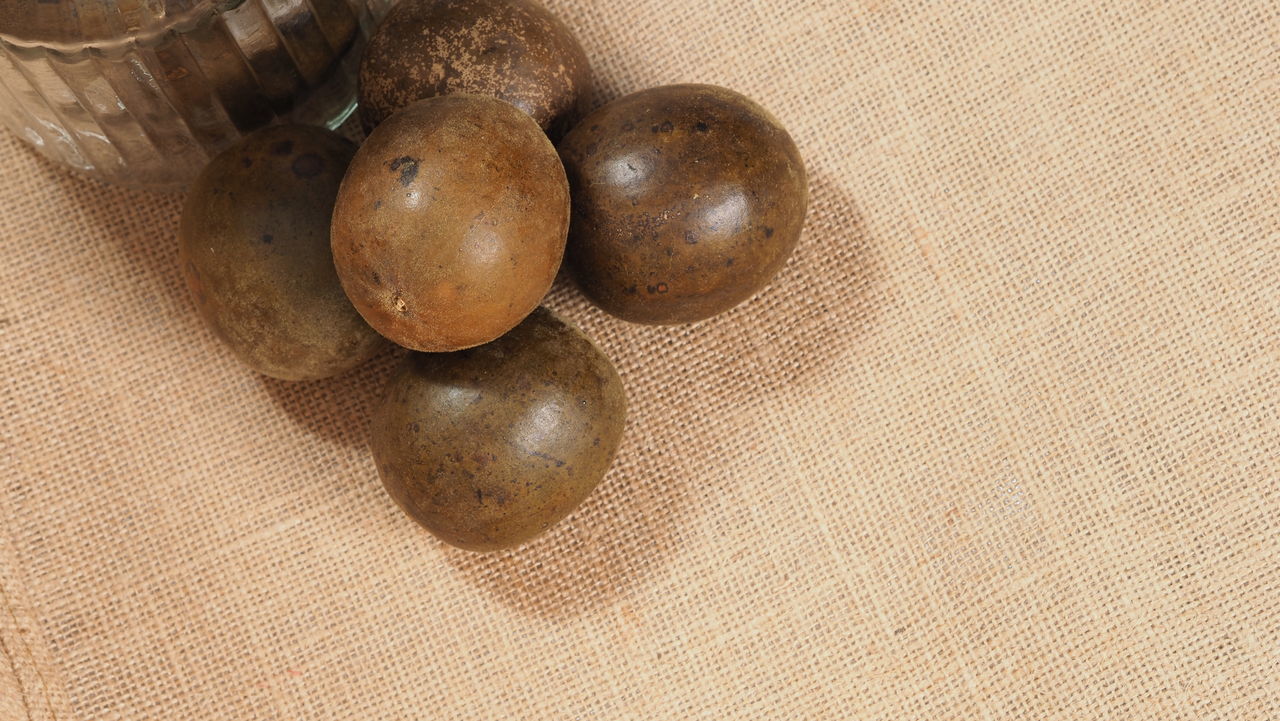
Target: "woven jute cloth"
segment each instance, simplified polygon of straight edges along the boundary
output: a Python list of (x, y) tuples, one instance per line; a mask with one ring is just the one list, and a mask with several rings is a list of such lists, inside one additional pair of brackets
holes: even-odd
[(236, 363), (197, 319), (175, 267), (179, 197), (107, 188), (45, 163), (8, 136), (0, 147), (0, 720), (176, 719), (1213, 719), (1280, 719), (1280, 12), (1273, 0), (1175, 1), (674, 0), (560, 1), (549, 3), (578, 31), (599, 76), (598, 102), (656, 84), (711, 81), (752, 95), (790, 128), (811, 169), (812, 205), (806, 232), (788, 267), (752, 302), (704, 324), (663, 329), (628, 325), (593, 309), (570, 283), (559, 282), (547, 302), (594, 336), (620, 367), (632, 405), (617, 464), (591, 498), (550, 534), (515, 552), (479, 556), (447, 547), (404, 517), (382, 490), (367, 448), (368, 421), (395, 354), (339, 379), (298, 385), (265, 380)]

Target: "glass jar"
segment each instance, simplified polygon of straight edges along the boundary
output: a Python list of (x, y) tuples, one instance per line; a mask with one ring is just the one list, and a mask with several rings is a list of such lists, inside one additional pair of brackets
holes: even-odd
[(150, 188), (174, 188), (187, 184), (212, 155), (251, 130), (284, 116), (305, 123), (338, 127), (355, 108), (355, 67), (363, 40), (395, 0), (0, 0), (0, 122), (47, 156), (106, 181)]

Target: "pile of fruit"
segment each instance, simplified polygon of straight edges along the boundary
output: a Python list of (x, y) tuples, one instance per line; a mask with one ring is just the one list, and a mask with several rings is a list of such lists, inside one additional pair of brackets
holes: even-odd
[(320, 379), (348, 371), (382, 351), (389, 341), (411, 350), (374, 415), (371, 448), (384, 487), (407, 514), (448, 543), (478, 551), (522, 544), (564, 517), (591, 492), (611, 464), (624, 428), (626, 397), (616, 370), (592, 340), (540, 305), (565, 259), (586, 297), (617, 318), (653, 325), (705, 320), (751, 297), (782, 267), (798, 240), (806, 211), (807, 185), (803, 163), (790, 136), (766, 110), (736, 92), (707, 85), (676, 85), (640, 91), (584, 115), (592, 82), (586, 55), (569, 29), (535, 0), (402, 0), (369, 40), (360, 68), (360, 111), (369, 137), (360, 147), (322, 128), (278, 125), (253, 133), (211, 161), (189, 192), (180, 232), (182, 270), (202, 318), (238, 357), (261, 374), (288, 380)]

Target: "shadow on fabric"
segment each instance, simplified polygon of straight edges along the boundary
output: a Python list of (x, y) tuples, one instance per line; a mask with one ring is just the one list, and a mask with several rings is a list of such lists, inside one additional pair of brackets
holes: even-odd
[(704, 510), (705, 501), (738, 481), (722, 472), (724, 454), (743, 452), (733, 444), (735, 415), (758, 402), (785, 403), (777, 394), (812, 392), (876, 318), (875, 298), (883, 285), (883, 269), (852, 200), (828, 175), (818, 174), (812, 180), (810, 213), (805, 233), (792, 259), (769, 287), (745, 304), (714, 319), (689, 326), (651, 327), (626, 324), (595, 310), (562, 274), (547, 302), (597, 340), (616, 363), (629, 391), (630, 407), (627, 432), (613, 468), (586, 502), (548, 533), (517, 549), (491, 554), (475, 554), (440, 545), (447, 560), (468, 579), (514, 609), (555, 621), (570, 619), (588, 609), (624, 600), (679, 554), (695, 528), (694, 514)]
[(269, 395), (291, 418), (314, 434), (329, 441), (356, 448), (368, 446), (371, 416), (382, 396), (386, 383), (394, 369), (404, 357), (403, 349), (392, 347), (357, 368), (332, 378), (303, 382), (283, 381), (259, 375), (259, 380)]

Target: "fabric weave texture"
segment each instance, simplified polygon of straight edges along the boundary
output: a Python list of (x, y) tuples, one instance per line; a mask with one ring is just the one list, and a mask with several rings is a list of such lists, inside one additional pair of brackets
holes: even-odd
[(570, 282), (559, 282), (547, 301), (596, 339), (617, 363), (631, 397), (628, 429), (616, 466), (586, 503), (544, 538), (513, 552), (479, 556), (447, 547), (408, 521), (382, 491), (366, 446), (369, 416), (395, 355), (335, 380), (297, 385), (262, 379), (239, 365), (200, 324), (177, 273), (175, 236), (181, 199), (101, 186), (44, 162), (10, 136), (0, 139), (0, 720), (34, 721), (174, 719), (1174, 719), (1264, 721), (1280, 718), (1280, 348), (1280, 8), (1273, 0), (1199, 1), (653, 0), (548, 2), (580, 35), (598, 77), (597, 103), (650, 85), (713, 82), (753, 96), (790, 128), (811, 172), (811, 214), (797, 253), (772, 285), (747, 304), (705, 323), (668, 329), (627, 325), (592, 308)]

